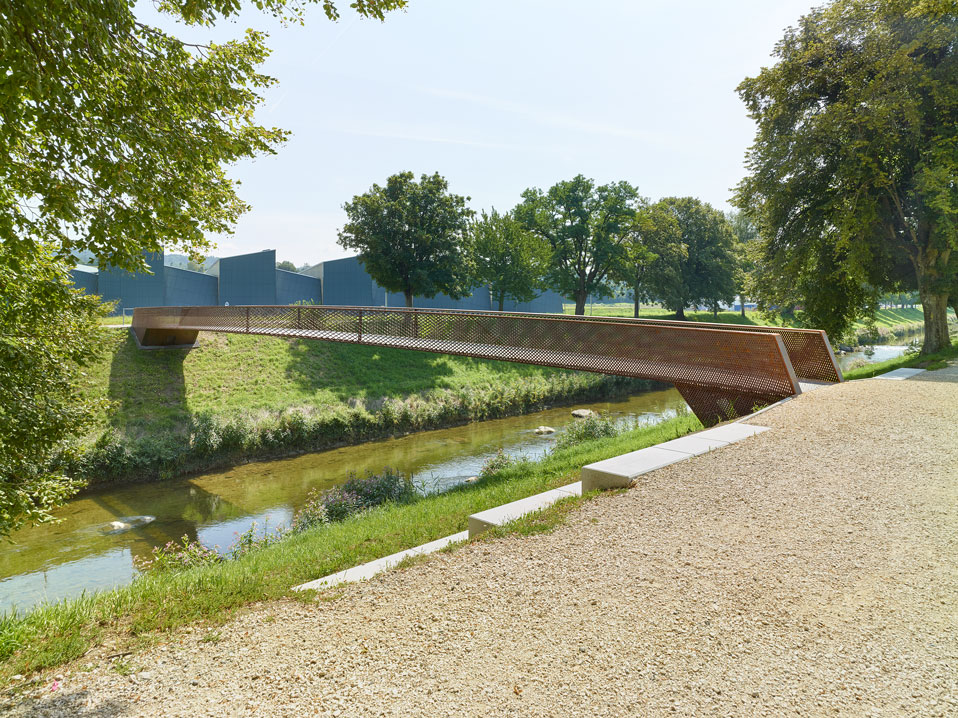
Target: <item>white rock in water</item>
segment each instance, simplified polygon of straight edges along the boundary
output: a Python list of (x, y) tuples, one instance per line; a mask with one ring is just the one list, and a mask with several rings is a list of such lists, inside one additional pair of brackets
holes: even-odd
[(555, 429), (552, 427), (542, 425), (536, 428), (535, 433), (540, 435), (545, 434), (550, 434), (555, 433)]
[(465, 483), (474, 483), (478, 481), (480, 477), (476, 476), (472, 476), (466, 479), (465, 478)]
[(112, 521), (110, 524), (110, 528), (113, 530), (118, 530), (127, 529), (132, 526), (128, 523), (117, 521)]
[(572, 416), (579, 418), (587, 418), (595, 415), (594, 411), (590, 409), (577, 409), (572, 411)]

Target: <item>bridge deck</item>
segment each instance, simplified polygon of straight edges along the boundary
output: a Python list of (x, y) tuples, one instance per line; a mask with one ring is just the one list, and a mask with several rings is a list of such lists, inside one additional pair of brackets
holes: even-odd
[[(133, 330), (143, 346), (192, 343), (198, 331), (242, 333), (303, 338), (469, 356), (650, 379), (674, 384), (705, 425), (735, 415), (745, 415), (754, 409), (802, 391), (780, 331), (749, 331), (746, 326), (732, 329), (686, 323), (598, 320), (547, 315), (360, 307), (256, 306), (250, 307), (173, 307), (139, 308), (134, 311)], [(829, 347), (823, 333), (811, 332), (800, 340), (820, 356)], [(829, 376), (805, 376), (801, 379), (828, 380)]]

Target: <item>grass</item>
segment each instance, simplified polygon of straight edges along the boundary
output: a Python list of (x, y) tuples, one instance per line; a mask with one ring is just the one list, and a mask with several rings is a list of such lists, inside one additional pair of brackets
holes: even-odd
[(922, 368), (932, 370), (944, 368), (949, 362), (958, 358), (958, 343), (946, 350), (933, 354), (926, 355), (914, 354), (908, 354), (882, 362), (870, 364), (843, 372), (844, 380), (851, 380), (869, 378), (900, 368)]
[[(36, 608), (27, 614), (8, 615), (0, 619), (0, 682), (15, 674), (25, 674), (75, 661), (91, 648), (108, 642), (117, 652), (156, 640), (169, 631), (200, 620), (213, 627), (252, 602), (292, 596), (302, 600), (313, 600), (309, 593), (291, 593), (292, 586), (466, 529), (468, 515), (574, 481), (582, 465), (665, 441), (701, 427), (693, 416), (681, 416), (664, 423), (558, 450), (536, 462), (519, 462), (477, 482), (409, 504), (383, 506), (334, 524), (306, 531), (232, 561), (174, 573), (144, 574), (128, 586)], [(529, 517), (508, 530), (525, 534), (552, 530), (576, 502), (569, 502), (540, 515)]]
[[(395, 349), (246, 335), (202, 334), (198, 348), (141, 351), (127, 331), (108, 331), (101, 358), (87, 370), (82, 390), (89, 396), (111, 400), (85, 440), (89, 460), (69, 469), (89, 480), (168, 476), (227, 464), (237, 460), (283, 455), (413, 431), (528, 412), (549, 404), (624, 394), (647, 388), (648, 382), (519, 364)], [(202, 433), (215, 444), (199, 451), (196, 437)]]
[[(686, 311), (686, 321), (717, 322), (744, 325), (761, 325), (778, 326), (782, 323), (775, 319), (768, 319), (759, 312), (747, 309), (745, 317), (738, 311), (727, 311), (719, 311), (716, 318), (711, 311)], [(875, 314), (874, 327), (888, 329), (900, 327), (912, 327), (917, 330), (923, 327), (923, 311), (919, 308), (881, 309)], [(594, 305), (586, 310), (586, 315), (620, 317), (632, 317), (634, 312), (632, 303), (618, 303), (614, 304)], [(675, 319), (675, 314), (658, 305), (642, 305), (640, 309), (640, 318), (651, 319)], [(852, 333), (863, 332), (870, 328), (868, 323), (859, 320), (851, 328)], [(574, 304), (564, 304), (564, 312), (571, 315), (574, 310)]]

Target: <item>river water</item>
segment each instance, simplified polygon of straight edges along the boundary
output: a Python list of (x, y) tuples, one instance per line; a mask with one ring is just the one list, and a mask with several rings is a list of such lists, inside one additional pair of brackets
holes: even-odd
[[(60, 523), (29, 528), (13, 535), (14, 543), (0, 547), (0, 610), (26, 609), (44, 600), (50, 601), (129, 583), (136, 574), (132, 557), (148, 558), (152, 547), (185, 536), (211, 547), (226, 548), (255, 521), (260, 528), (285, 525), (313, 489), (324, 489), (342, 482), (351, 473), (378, 472), (388, 466), (410, 475), (428, 491), (442, 490), (478, 474), (484, 462), (501, 448), (508, 456), (540, 457), (554, 442), (554, 436), (534, 434), (537, 426), (547, 424), (560, 432), (572, 422), (571, 410), (578, 407), (563, 407), (518, 417), (483, 422), (309, 454), (282, 460), (247, 464), (227, 470), (157, 483), (106, 488), (77, 497), (57, 512)], [(623, 420), (653, 424), (674, 415), (687, 406), (675, 389), (646, 392), (620, 401), (583, 405)]]

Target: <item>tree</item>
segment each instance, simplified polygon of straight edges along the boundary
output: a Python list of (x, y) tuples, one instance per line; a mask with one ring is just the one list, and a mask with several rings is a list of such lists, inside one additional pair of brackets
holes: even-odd
[(673, 251), (659, 256), (651, 265), (648, 278), (649, 290), (667, 308), (675, 312), (679, 319), (685, 319), (684, 308), (703, 304), (711, 308), (716, 315), (720, 302), (731, 303), (735, 293), (735, 258), (733, 252), (734, 235), (731, 227), (723, 214), (706, 203), (692, 197), (666, 198), (657, 203), (657, 208), (675, 219), (685, 252)]
[(736, 268), (735, 277), (736, 291), (741, 301), (741, 316), (746, 317), (746, 291), (752, 282), (752, 278), (756, 270), (755, 251), (752, 244), (758, 237), (758, 231), (742, 211), (734, 212), (728, 212), (727, 218), (732, 228), (735, 238), (733, 250), (736, 260)]
[(50, 521), (50, 511), (76, 491), (79, 484), (55, 469), (56, 457), (64, 458), (73, 451), (67, 440), (89, 426), (96, 404), (83, 397), (77, 386), (78, 372), (94, 358), (102, 343), (97, 319), (103, 313), (97, 296), (88, 296), (74, 288), (68, 271), (49, 249), (22, 256), (14, 255), (7, 243), (0, 243), (0, 362), (0, 536), (5, 536), (26, 522)]
[(757, 125), (756, 139), (747, 156), (748, 175), (738, 187), (736, 202), (761, 231), (761, 273), (756, 282), (766, 305), (784, 305), (799, 289), (807, 320), (840, 337), (856, 318), (871, 316), (881, 294), (905, 281), (918, 289), (925, 315), (924, 354), (949, 346), (946, 310), (958, 241), (958, 96), (958, 6), (953, 2), (907, 2), (903, 0), (838, 0), (803, 17), (776, 47), (777, 64), (740, 84), (739, 91)]
[[(650, 276), (654, 270), (663, 273), (678, 267), (686, 255), (686, 249), (682, 243), (681, 232), (676, 219), (658, 204), (640, 209), (637, 213), (627, 241), (624, 246), (624, 257), (612, 272), (611, 277), (630, 288), (634, 305), (634, 319), (639, 317), (641, 301), (654, 299), (650, 290)], [(660, 277), (659, 282), (669, 281), (664, 277)]]
[(410, 171), (388, 177), (385, 187), (374, 184), (366, 194), (356, 196), (343, 206), (349, 220), (339, 235), (339, 245), (359, 251), (359, 260), (373, 279), (388, 291), (404, 293), (406, 307), (413, 307), (413, 296), (433, 297), (442, 292), (455, 299), (462, 298), (474, 285), (473, 261), (469, 243), (468, 222), (473, 213), (465, 206), (469, 198), (449, 193), (447, 181), (437, 173), (430, 176), (423, 174), (418, 183)]
[(552, 266), (547, 276), (548, 284), (559, 293), (575, 302), (575, 313), (583, 316), (588, 296), (606, 297), (614, 294), (609, 275), (625, 257), (625, 246), (633, 226), (636, 210), (644, 204), (635, 187), (623, 181), (596, 187), (593, 180), (579, 175), (571, 180), (560, 182), (545, 192), (537, 188), (528, 189), (522, 194), (523, 200), (512, 213), (522, 225), (548, 242), (552, 252)]
[[(4, 59), (0, 85), (0, 536), (24, 522), (50, 519), (50, 510), (76, 490), (77, 483), (51, 468), (55, 457), (65, 453), (90, 418), (90, 407), (74, 388), (78, 371), (90, 357), (97, 342), (97, 300), (71, 291), (68, 268), (83, 252), (96, 254), (100, 268), (114, 266), (133, 271), (145, 271), (144, 252), (180, 248), (197, 257), (209, 245), (205, 233), (228, 232), (245, 207), (226, 172), (228, 164), (274, 150), (286, 135), (282, 130), (257, 125), (253, 116), (262, 91), (274, 81), (256, 70), (267, 54), (264, 33), (249, 30), (242, 39), (220, 44), (192, 44), (137, 20), (133, 0), (0, 0), (0, 53)], [(206, 26), (241, 12), (241, 1), (193, 0), (158, 3), (161, 10), (188, 24)], [(275, 15), (298, 19), (303, 11), (301, 3), (284, 0), (253, 0), (252, 4)], [(360, 14), (382, 19), (384, 12), (404, 6), (404, 0), (359, 0), (352, 5)], [(339, 16), (334, 2), (322, 0), (323, 10), (332, 20)]]
[(489, 215), (482, 211), (481, 218), (471, 224), (472, 244), (475, 257), (477, 279), (489, 286), (492, 298), (498, 304), (498, 311), (503, 311), (505, 299), (509, 298), (517, 302), (530, 302), (545, 288), (544, 278), (549, 266), (550, 256), (549, 245), (518, 222), (509, 214), (498, 214), (494, 208)]
[(276, 262), (276, 269), (283, 270), (291, 272), (298, 272), (297, 268), (293, 262), (287, 260)]

